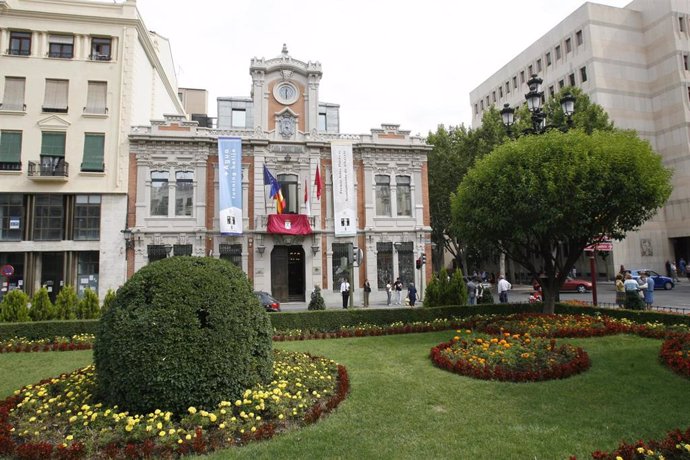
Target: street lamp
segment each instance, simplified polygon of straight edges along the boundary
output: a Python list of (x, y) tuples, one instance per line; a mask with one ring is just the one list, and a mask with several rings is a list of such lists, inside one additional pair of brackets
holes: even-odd
[[(524, 132), (527, 134), (540, 134), (555, 126), (546, 124), (546, 115), (542, 108), (542, 104), (544, 93), (541, 87), (543, 80), (535, 74), (527, 81), (529, 91), (525, 95), (527, 107), (531, 114), (532, 128)], [(573, 126), (572, 117), (575, 112), (575, 98), (571, 93), (567, 93), (562, 96), (560, 101), (562, 110), (567, 119), (565, 127), (559, 127), (562, 131), (566, 131)], [(500, 112), (503, 124), (506, 128), (509, 135), (511, 135), (511, 128), (515, 122), (515, 109), (506, 103)]]

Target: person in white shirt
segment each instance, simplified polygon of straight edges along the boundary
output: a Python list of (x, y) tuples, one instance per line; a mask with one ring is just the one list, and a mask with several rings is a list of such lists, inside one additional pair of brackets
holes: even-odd
[(340, 289), (343, 301), (343, 308), (346, 309), (348, 308), (348, 304), (350, 292), (350, 285), (346, 278), (343, 278)]
[(502, 303), (508, 303), (508, 292), (512, 287), (511, 283), (508, 282), (503, 275), (500, 274), (497, 289), (498, 287), (499, 301)]

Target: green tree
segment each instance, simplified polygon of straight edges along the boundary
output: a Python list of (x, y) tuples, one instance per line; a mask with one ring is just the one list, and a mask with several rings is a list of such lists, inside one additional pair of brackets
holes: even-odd
[(308, 305), (308, 310), (326, 310), (325, 302), (321, 294), (321, 290), (319, 286), (315, 286), (313, 292), (312, 292), (310, 301)]
[(55, 319), (56, 311), (50, 299), (46, 288), (44, 286), (34, 293), (31, 302), (31, 307), (29, 314), (33, 321), (41, 321)]
[(499, 114), (493, 107), (483, 115), (482, 126), (476, 130), (468, 129), (463, 126), (446, 128), (441, 124), (435, 133), (428, 133), (427, 142), (434, 147), (428, 156), (428, 171), (430, 179), (429, 186), (430, 217), (432, 230), (432, 240), (437, 246), (437, 252), (448, 251), (457, 260), (457, 266), (465, 266), (465, 254), (466, 246), (459, 236), (449, 212), (450, 204), (450, 193), (456, 190), (467, 171), (477, 159), (487, 154), (506, 140), (506, 133)]
[(30, 321), (28, 306), (29, 296), (21, 290), (16, 289), (6, 293), (0, 306), (0, 317), (3, 321), (10, 322), (26, 322)]
[(77, 311), (77, 319), (94, 319), (99, 317), (101, 313), (100, 311), (98, 295), (94, 291), (89, 288), (86, 288), (83, 296), (79, 301)]
[(555, 297), (570, 268), (586, 247), (605, 234), (617, 240), (646, 222), (665, 203), (671, 192), (671, 171), (662, 166), (661, 157), (653, 152), (649, 143), (638, 138), (634, 132), (612, 131), (594, 131), (591, 136), (577, 129), (564, 134), (556, 129), (542, 135), (526, 136), (502, 145), (489, 155), (478, 161), (465, 177), (451, 198), (453, 219), (462, 237), (472, 244), (488, 244), (496, 247), (536, 276), (543, 270), (544, 311), (550, 313), (554, 311)]
[(116, 296), (116, 292), (112, 289), (108, 289), (104, 298), (103, 304), (101, 310), (101, 314), (104, 314), (110, 307), (114, 301)]
[(424, 307), (429, 307), (449, 305), (466, 305), (468, 296), (466, 285), (464, 281), (462, 271), (458, 269), (454, 271), (453, 275), (449, 277), (445, 268), (442, 268), (438, 274), (433, 276), (426, 288), (425, 295), (423, 303)]
[(79, 300), (74, 288), (70, 285), (65, 285), (56, 296), (55, 306), (56, 312), (56, 318), (64, 320), (75, 319), (77, 318), (77, 311)]

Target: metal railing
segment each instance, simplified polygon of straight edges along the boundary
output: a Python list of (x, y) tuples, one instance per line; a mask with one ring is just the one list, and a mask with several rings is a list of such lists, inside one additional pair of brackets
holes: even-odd
[(69, 164), (61, 157), (46, 157), (44, 156), (40, 162), (29, 161), (28, 176), (33, 177), (54, 177), (58, 178), (63, 177), (68, 177), (68, 172)]
[(0, 161), (0, 170), (5, 171), (20, 171), (22, 166), (22, 162), (6, 162)]

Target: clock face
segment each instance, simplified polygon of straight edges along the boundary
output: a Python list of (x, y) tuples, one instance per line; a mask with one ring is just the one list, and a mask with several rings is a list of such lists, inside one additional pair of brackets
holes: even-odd
[(296, 87), (289, 83), (281, 83), (274, 88), (274, 95), (278, 101), (282, 104), (287, 105), (291, 104), (295, 102), (297, 98), (297, 92)]

